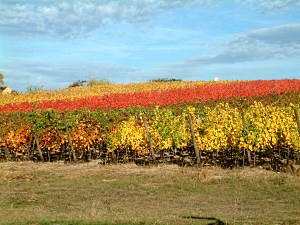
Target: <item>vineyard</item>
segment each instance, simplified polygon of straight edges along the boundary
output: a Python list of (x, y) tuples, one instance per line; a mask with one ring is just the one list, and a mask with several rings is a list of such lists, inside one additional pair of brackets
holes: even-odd
[(300, 80), (274, 80), (207, 82), (153, 82), (134, 84), (107, 84), (90, 87), (79, 87), (54, 91), (41, 91), (37, 92), (3, 96), (0, 102), (0, 157), (2, 161), (9, 160), (22, 161), (26, 160), (41, 161), (86, 161), (97, 159), (104, 164), (133, 162), (144, 165), (162, 163), (175, 163), (183, 166), (202, 165), (217, 165), (228, 168), (236, 166), (263, 166), (270, 169), (279, 170), (290, 162), (295, 165), (300, 163), (300, 126), (298, 109), (300, 109)]

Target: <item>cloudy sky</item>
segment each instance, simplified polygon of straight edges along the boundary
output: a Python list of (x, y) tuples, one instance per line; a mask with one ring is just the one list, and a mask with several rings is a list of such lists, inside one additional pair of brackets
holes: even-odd
[(300, 0), (178, 0), (0, 0), (0, 72), (5, 73), (5, 84), (18, 91), (26, 91), (27, 87), (34, 86), (50, 89), (64, 88), (77, 80), (104, 79), (117, 83), (139, 82), (162, 77), (190, 80), (213, 80), (216, 76), (224, 80), (272, 79), (300, 78)]

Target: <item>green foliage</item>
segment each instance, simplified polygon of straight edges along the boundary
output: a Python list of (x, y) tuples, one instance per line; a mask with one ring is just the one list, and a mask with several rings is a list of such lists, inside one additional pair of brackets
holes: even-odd
[(149, 80), (149, 82), (182, 82), (182, 79), (170, 78), (159, 78), (155, 79)]
[(85, 80), (78, 80), (74, 82), (67, 87), (69, 88), (83, 86), (87, 83), (86, 82)]
[(31, 85), (27, 87), (27, 92), (30, 93), (35, 93), (41, 91), (42, 91), (44, 86), (43, 85), (41, 86)]
[(4, 83), (4, 74), (0, 72), (0, 84), (3, 85)]
[(105, 79), (90, 79), (87, 83), (86, 85), (89, 87), (93, 86), (102, 85), (107, 85), (111, 84), (111, 82)]

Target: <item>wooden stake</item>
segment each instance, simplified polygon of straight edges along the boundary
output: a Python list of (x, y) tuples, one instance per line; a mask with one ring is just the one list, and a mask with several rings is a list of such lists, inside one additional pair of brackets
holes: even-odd
[(243, 148), (243, 168), (245, 164), (245, 148)]
[(191, 132), (192, 140), (193, 140), (193, 144), (194, 148), (197, 161), (197, 165), (199, 168), (200, 164), (200, 156), (198, 146), (196, 141), (194, 127), (192, 121), (191, 115), (189, 113), (188, 115), (188, 119)]
[(30, 138), (29, 143), (27, 149), (27, 155), (29, 162), (30, 160), (30, 151), (32, 147), (32, 144), (34, 148), (34, 142), (33, 135), (30, 135)]
[(117, 156), (113, 150), (111, 154), (112, 154), (112, 160), (114, 164), (118, 164)]
[(76, 163), (77, 159), (73, 145), (71, 136), (67, 125), (65, 117), (64, 118), (64, 123), (67, 135), (68, 135), (69, 146), (70, 146), (74, 161), (75, 161)]
[[(243, 128), (243, 132), (246, 132), (246, 128), (247, 129), (245, 120), (244, 116), (244, 112), (241, 113)], [(247, 156), (249, 165), (251, 165), (251, 154), (249, 149), (246, 149)], [(244, 163), (244, 158), (243, 160), (243, 165)], [(244, 147), (243, 150), (245, 151)]]
[(300, 120), (299, 116), (298, 109), (294, 108), (294, 112), (297, 124), (299, 135), (300, 133)]
[(153, 161), (155, 165), (157, 165), (156, 160), (155, 152), (154, 152), (151, 139), (151, 135), (149, 131), (147, 122), (145, 118), (144, 114), (142, 114), (142, 117), (144, 125), (145, 128), (148, 141), (148, 143), (150, 151), (151, 156)]
[(37, 148), (42, 162), (44, 162), (44, 159), (41, 148), (40, 149), (40, 144), (38, 138), (36, 134), (34, 134), (34, 137)]
[(6, 160), (10, 161), (11, 160), (11, 156), (8, 148), (8, 145), (2, 131), (1, 126), (0, 128), (0, 134), (1, 138), (3, 141), (5, 145), (4, 147), (5, 151), (5, 154)]
[(106, 121), (105, 122), (104, 116), (105, 115), (101, 114), (101, 122), (103, 126), (105, 133), (106, 137), (108, 137), (108, 133)]

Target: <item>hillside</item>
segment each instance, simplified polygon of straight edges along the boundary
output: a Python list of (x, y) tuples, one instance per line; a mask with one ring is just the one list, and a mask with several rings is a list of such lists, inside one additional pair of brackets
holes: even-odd
[(83, 87), (52, 91), (44, 91), (28, 94), (23, 94), (3, 98), (0, 109), (1, 131), (1, 159), (54, 161), (61, 160), (73, 161), (82, 160), (100, 159), (105, 163), (123, 163), (132, 161), (142, 164), (162, 162), (184, 165), (219, 165), (225, 167), (230, 167), (242, 165), (263, 165), (272, 169), (277, 170), (285, 166), (286, 160), (291, 160), (298, 164), (300, 147), (299, 130), (299, 124), (300, 80), (258, 80), (254, 81), (194, 82), (155, 82), (119, 85), (109, 84), (91, 87)]

